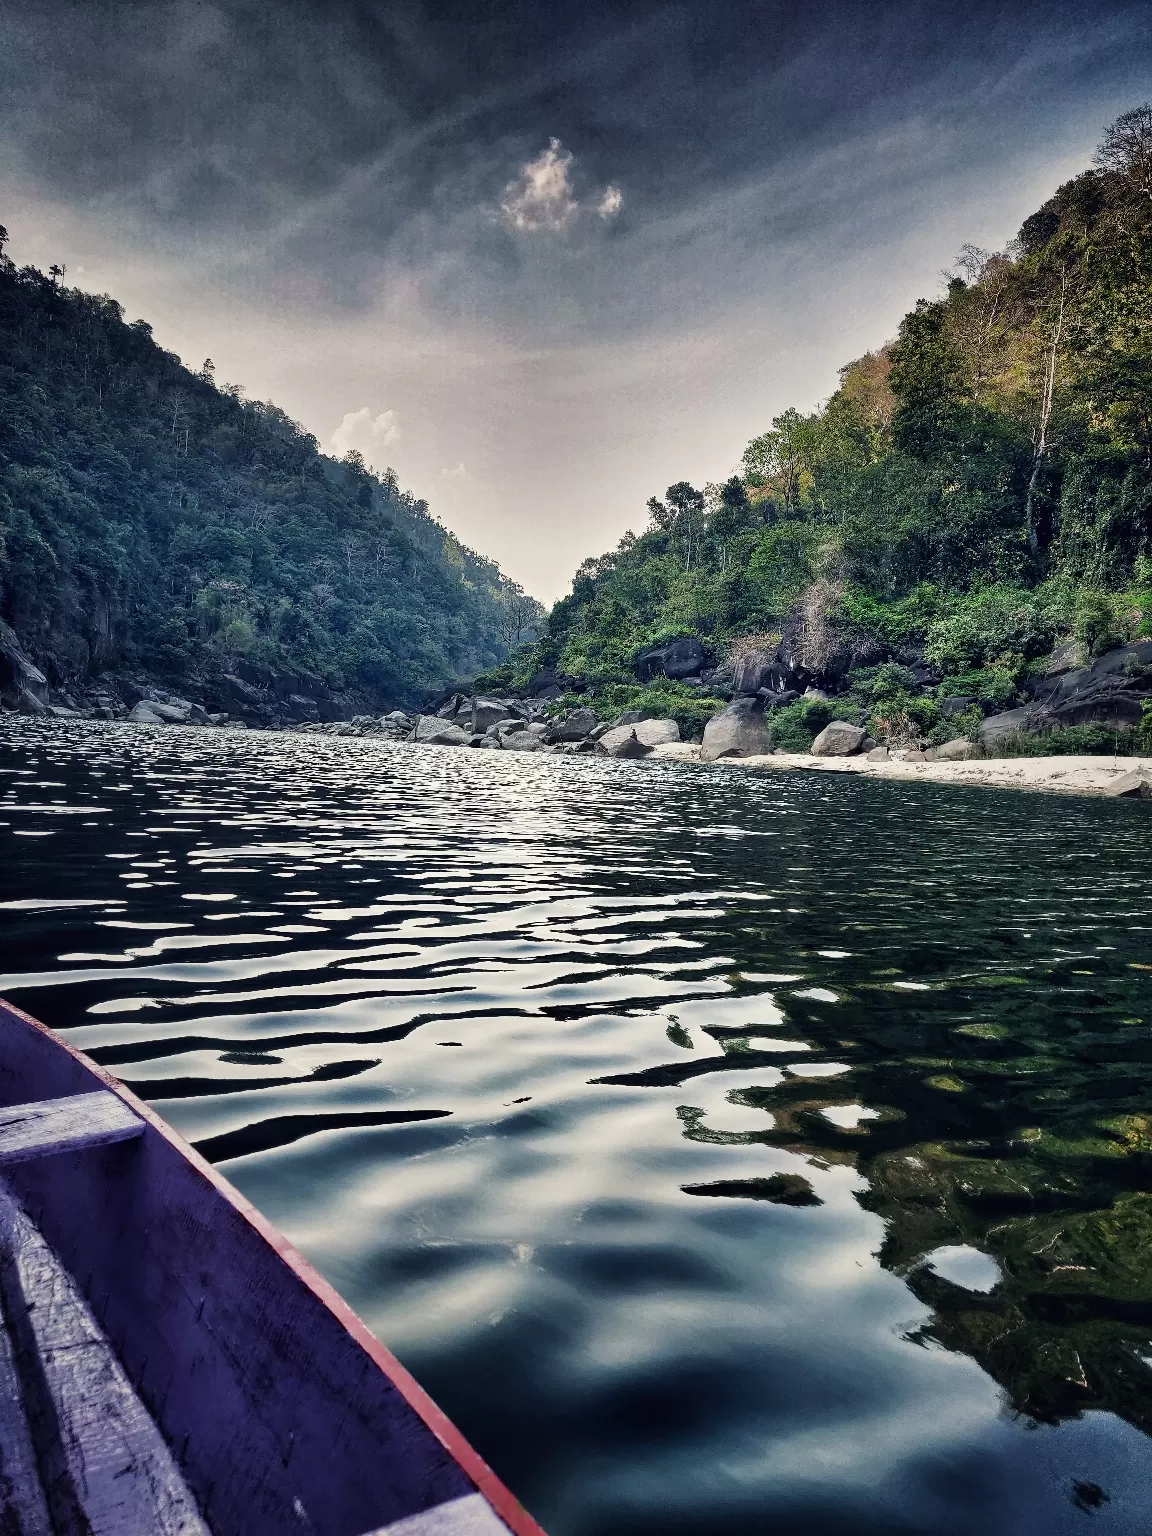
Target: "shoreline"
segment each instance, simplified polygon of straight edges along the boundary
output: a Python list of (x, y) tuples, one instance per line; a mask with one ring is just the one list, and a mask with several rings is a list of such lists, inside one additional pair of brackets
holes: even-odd
[[(1143, 775), (1152, 793), (1152, 757), (1074, 755), (925, 762), (905, 762), (896, 758), (875, 762), (862, 757), (821, 757), (809, 754), (781, 754), (719, 759), (711, 765), (728, 769), (811, 771), (830, 773), (850, 773), (875, 778), (907, 782), (916, 781), (1041, 791), (1051, 793), (1118, 797), (1117, 782), (1126, 775)], [(656, 759), (700, 762), (698, 743), (671, 743), (653, 748), (651, 756)]]
[[(1152, 756), (1061, 755), (908, 762), (898, 758), (873, 760), (861, 755), (824, 757), (813, 754), (775, 752), (771, 754), (720, 758), (702, 764), (700, 742), (673, 741), (656, 744), (643, 758), (621, 760), (689, 762), (729, 770), (813, 771), (818, 773), (849, 774), (901, 782), (924, 782), (1114, 798), (1152, 798)], [(240, 721), (210, 727), (214, 733), (244, 727)], [(139, 729), (145, 722), (93, 720), (92, 724), (135, 725)], [(361, 732), (331, 732), (338, 739), (359, 738)], [(383, 736), (377, 739), (407, 742), (407, 737)], [(274, 730), (253, 732), (256, 736), (280, 734)], [(11, 719), (45, 719), (11, 714)], [(183, 729), (204, 728), (189, 724)]]

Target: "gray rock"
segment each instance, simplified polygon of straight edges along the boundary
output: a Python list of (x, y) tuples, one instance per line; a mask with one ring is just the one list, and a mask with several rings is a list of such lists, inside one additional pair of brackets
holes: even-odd
[(541, 751), (544, 745), (539, 736), (525, 729), (509, 733), (502, 737), (501, 744), (504, 750), (519, 751)]
[(1152, 772), (1146, 769), (1138, 769), (1123, 774), (1116, 778), (1101, 792), (1106, 795), (1113, 797), (1152, 798)]
[(773, 745), (766, 719), (764, 702), (757, 698), (739, 698), (712, 717), (704, 728), (701, 761), (708, 762), (725, 758), (764, 755), (771, 752)]
[(467, 746), (471, 741), (471, 733), (445, 720), (435, 716), (420, 716), (417, 721), (413, 739), (419, 743)]
[(831, 756), (852, 755), (858, 752), (867, 735), (864, 728), (839, 720), (833, 720), (817, 736), (813, 742), (811, 749), (812, 754), (820, 756)]
[(1152, 640), (1144, 640), (1116, 648), (1099, 657), (1088, 666), (1066, 671), (1058, 675), (1030, 679), (1025, 687), (1043, 710), (1043, 717), (1036, 717), (1033, 729), (1082, 724), (1095, 724), (1110, 728), (1121, 728), (1138, 725), (1142, 718), (1143, 703), (1152, 693)]
[(639, 653), (634, 662), (634, 671), (642, 682), (660, 676), (676, 680), (700, 673), (706, 659), (703, 646), (697, 637), (681, 637), (649, 647)]
[(492, 736), (486, 735), (479, 740), (478, 747), (488, 749), (502, 750), (502, 744), (500, 740), (497, 736)]
[(1079, 668), (1082, 664), (1082, 654), (1080, 644), (1072, 638), (1067, 638), (1058, 643), (1040, 671), (1039, 676), (1046, 679), (1057, 677)]
[(939, 746), (928, 749), (924, 754), (925, 760), (932, 761), (958, 761), (974, 758), (979, 755), (979, 748), (966, 737), (958, 737)]
[(567, 742), (579, 741), (592, 733), (599, 723), (598, 718), (593, 710), (587, 707), (582, 707), (571, 711), (553, 724), (553, 734), (558, 741)]
[(1005, 737), (1029, 730), (1037, 718), (1038, 710), (1035, 705), (1027, 705), (1022, 707), (992, 715), (984, 719), (978, 729), (978, 739), (985, 744), (993, 743)]
[(795, 690), (796, 675), (790, 668), (776, 660), (775, 653), (755, 650), (746, 652), (731, 665), (731, 687), (734, 694), (742, 696), (752, 696), (764, 690), (776, 694)]
[(873, 761), (885, 761), (889, 760), (889, 750), (886, 746), (878, 745), (867, 752), (867, 759)]
[(21, 648), (14, 631), (0, 620), (0, 704), (27, 714), (43, 714), (47, 712), (48, 687), (47, 678), (31, 661)]
[(486, 733), (490, 727), (504, 720), (517, 717), (507, 700), (488, 696), (477, 696), (471, 700), (470, 723), (473, 732)]
[(905, 762), (922, 762), (926, 760), (926, 755), (923, 751), (916, 749), (912, 749), (904, 752), (901, 760)]
[(978, 707), (978, 702), (976, 698), (971, 696), (950, 696), (942, 699), (939, 706), (941, 714), (946, 718), (962, 713), (974, 707)]
[(144, 707), (149, 710), (163, 722), (169, 724), (184, 724), (189, 722), (192, 706), (186, 701), (166, 703), (155, 700), (141, 701), (137, 708)]
[(619, 748), (634, 740), (647, 751), (661, 743), (678, 741), (680, 737), (678, 725), (674, 720), (647, 719), (630, 724), (621, 725), (604, 733), (599, 739), (600, 745), (611, 755), (638, 755), (629, 748), (621, 754)]
[(167, 723), (163, 717), (157, 713), (154, 705), (147, 701), (142, 700), (132, 708), (127, 717), (130, 722), (154, 725), (162, 725)]
[(647, 756), (653, 750), (651, 746), (639, 740), (636, 734), (636, 726), (626, 726), (610, 732), (597, 744), (611, 756), (623, 759), (633, 759)]

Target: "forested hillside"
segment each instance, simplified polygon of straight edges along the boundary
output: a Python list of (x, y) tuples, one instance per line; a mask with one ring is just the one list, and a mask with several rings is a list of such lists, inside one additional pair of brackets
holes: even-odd
[(499, 660), (540, 611), (495, 566), (464, 547), (389, 475), (375, 476), (354, 453), (339, 463), (320, 455), (316, 441), (274, 405), (246, 400), (238, 387), (217, 385), (209, 362), (195, 374), (156, 344), (145, 321), (126, 324), (115, 300), (63, 287), (63, 270), (18, 269), (3, 252), (7, 232), (0, 231), (0, 616), (55, 686), (102, 672), (127, 670), (181, 687), (239, 669), (257, 679), (286, 673), (307, 692), (332, 692), (374, 703), (406, 703), (453, 678)]
[[(745, 449), (741, 474), (701, 490), (683, 481), (648, 503), (648, 528), (580, 567), (570, 594), (553, 608), (541, 639), (488, 681), (513, 687), (532, 671), (550, 666), (593, 693), (606, 710), (646, 702), (697, 724), (719, 705), (709, 692), (710, 669), (755, 644), (765, 653), (779, 645), (883, 734), (884, 719), (915, 716), (923, 730), (946, 733), (934, 700), (962, 694), (1002, 709), (1017, 700), (1031, 670), (1066, 636), (1085, 657), (1152, 630), (1152, 106), (1129, 111), (1108, 130), (1093, 167), (1059, 189), (1001, 253), (964, 247), (941, 295), (915, 304), (892, 343), (843, 367), (836, 393), (815, 413), (787, 410)], [(634, 666), (643, 649), (672, 636), (698, 636), (706, 651), (701, 683), (659, 680), (643, 689)], [(776, 722), (781, 741), (800, 746), (829, 715), (797, 703)]]

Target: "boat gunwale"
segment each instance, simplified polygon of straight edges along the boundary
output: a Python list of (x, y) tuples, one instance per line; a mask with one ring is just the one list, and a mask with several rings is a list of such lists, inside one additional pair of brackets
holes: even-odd
[(523, 1507), (414, 1377), (372, 1332), (337, 1291), (290, 1242), (288, 1238), (187, 1141), (173, 1127), (113, 1075), (45, 1024), (0, 996), (0, 1008), (47, 1038), (121, 1099), (154, 1132), (159, 1134), (203, 1180), (247, 1222), (305, 1287), (323, 1305), (398, 1390), (403, 1398), (516, 1536), (547, 1536), (543, 1529)]

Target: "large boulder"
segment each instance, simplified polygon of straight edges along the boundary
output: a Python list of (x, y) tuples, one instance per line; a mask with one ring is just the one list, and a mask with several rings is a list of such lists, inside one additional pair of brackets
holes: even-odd
[[(1152, 694), (1152, 639), (1114, 648), (1087, 665), (1031, 678), (1025, 688), (1043, 712), (1036, 717), (1034, 729), (1042, 729), (1057, 726), (1091, 724), (1114, 728), (1138, 725), (1142, 718), (1144, 701)], [(1067, 655), (1063, 657), (1055, 653), (1049, 664), (1049, 669), (1060, 664)]]
[(10, 709), (16, 709), (23, 713), (42, 714), (47, 712), (48, 682), (43, 672), (25, 655), (13, 631), (0, 620), (0, 703)]
[(598, 745), (611, 756), (624, 759), (634, 759), (647, 756), (653, 751), (653, 747), (640, 740), (636, 733), (637, 727), (621, 727), (603, 737)]
[(600, 745), (611, 755), (644, 755), (634, 753), (628, 745), (633, 740), (648, 751), (659, 744), (679, 741), (680, 735), (676, 721), (668, 719), (648, 719), (619, 726), (604, 733), (599, 739)]
[(760, 698), (738, 698), (711, 718), (704, 728), (701, 761), (764, 755), (772, 751), (773, 743), (765, 716), (765, 704)]
[(598, 718), (594, 711), (586, 706), (571, 711), (551, 726), (554, 739), (567, 742), (580, 741), (590, 734), (599, 723)]
[[(471, 706), (469, 723), (473, 733), (483, 734), (501, 721), (518, 718), (517, 712), (512, 709), (508, 700), (486, 696), (477, 696), (471, 700)], [(464, 725), (464, 721), (458, 719), (458, 723)]]
[(1036, 706), (1029, 705), (986, 717), (979, 726), (977, 734), (980, 742), (984, 744), (992, 744), (1002, 739), (1031, 729), (1039, 714)]
[(833, 720), (817, 735), (812, 744), (811, 751), (814, 756), (847, 756), (859, 752), (866, 736), (865, 728), (840, 720)]
[(936, 747), (929, 748), (924, 755), (926, 761), (961, 761), (979, 756), (979, 748), (966, 737), (958, 737)]
[(127, 716), (128, 722), (152, 725), (163, 725), (168, 723), (163, 716), (158, 713), (159, 706), (151, 701), (141, 700), (132, 709)]
[(765, 690), (772, 694), (795, 690), (797, 678), (792, 669), (776, 659), (775, 653), (761, 650), (748, 650), (731, 664), (731, 688), (733, 693), (739, 696), (752, 696)]
[(1103, 789), (1102, 793), (1109, 796), (1135, 798), (1152, 798), (1152, 770), (1142, 767), (1121, 774)]
[(660, 676), (677, 679), (698, 675), (703, 667), (706, 659), (703, 646), (697, 637), (682, 637), (645, 648), (634, 660), (634, 670), (640, 681), (647, 681)]
[(420, 716), (417, 721), (413, 738), (416, 742), (430, 744), (462, 746), (471, 745), (471, 733), (437, 716)]
[(162, 702), (158, 700), (146, 700), (147, 707), (165, 723), (172, 724), (180, 724), (189, 723), (192, 717), (193, 705), (187, 700), (173, 699), (169, 702)]
[(538, 751), (543, 749), (544, 744), (540, 736), (526, 729), (522, 729), (497, 738), (504, 750), (519, 751)]

